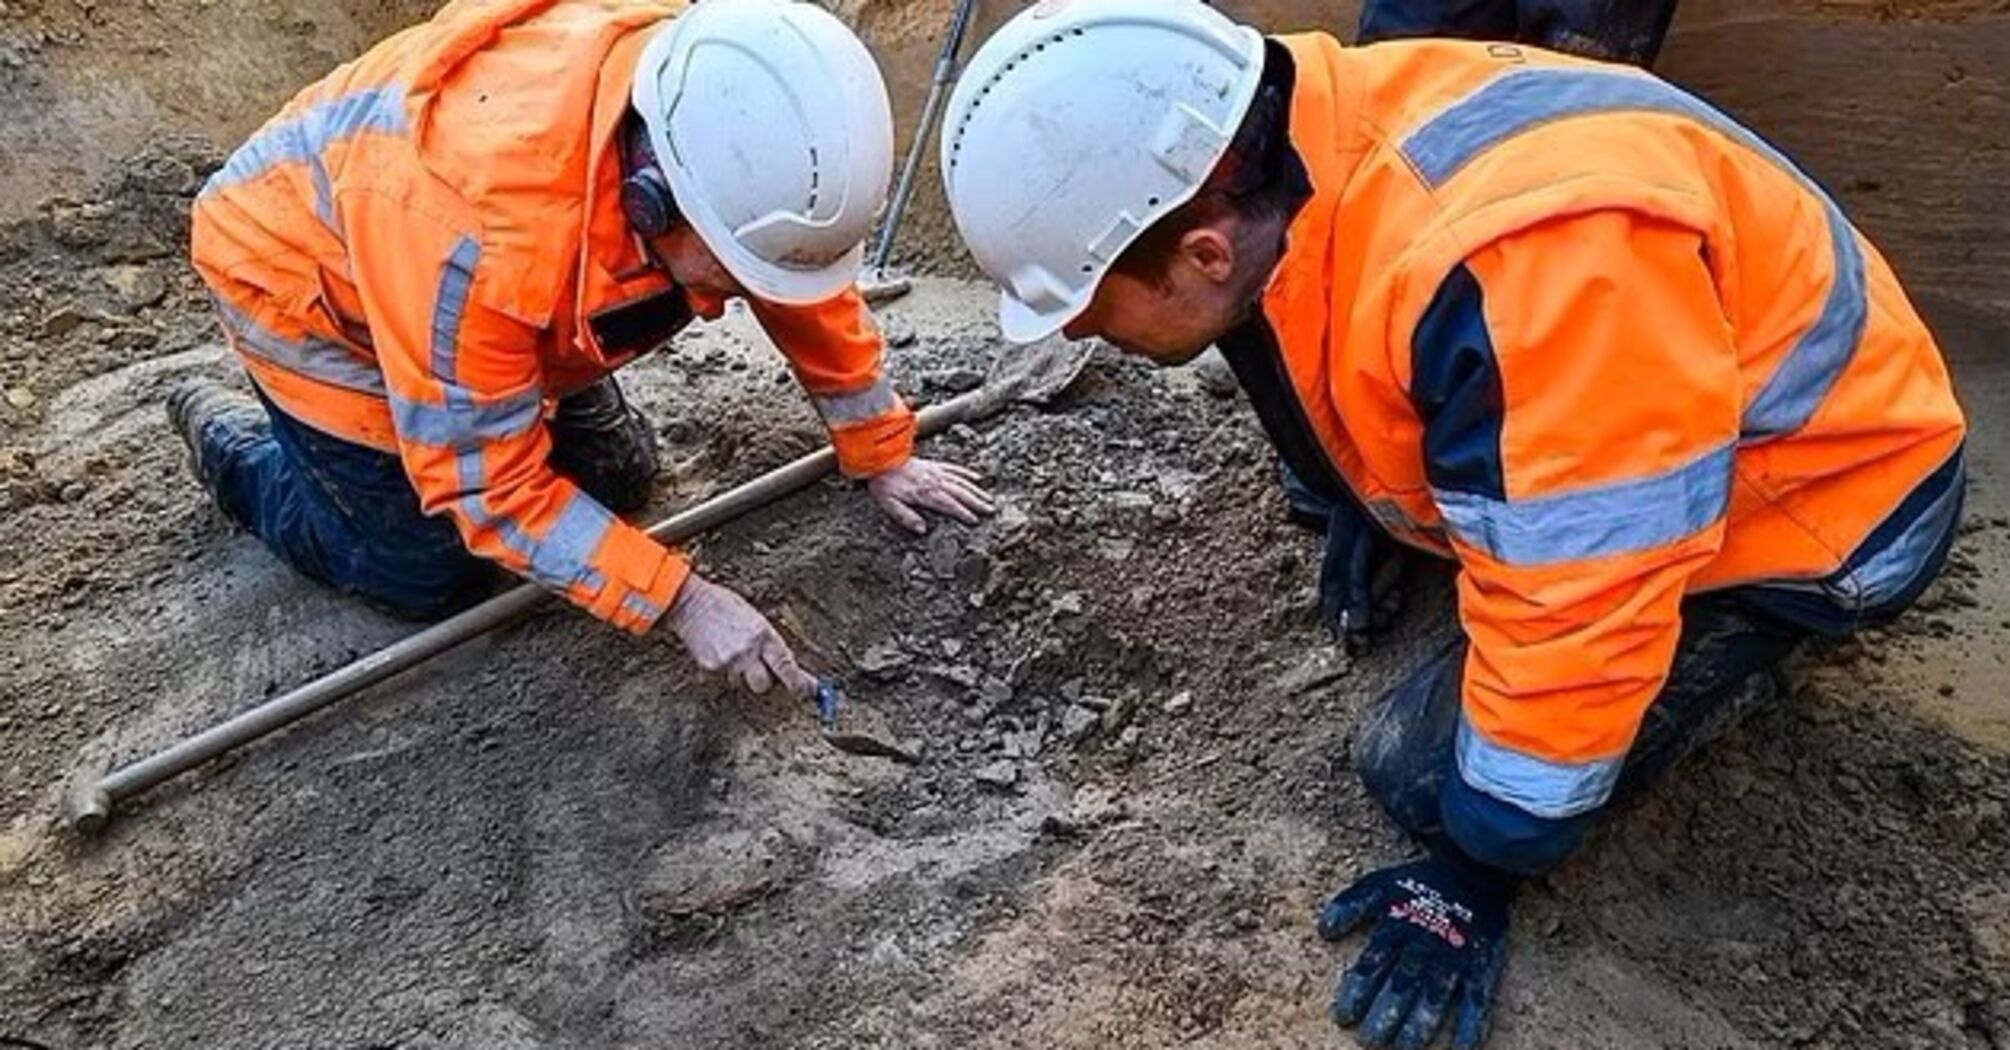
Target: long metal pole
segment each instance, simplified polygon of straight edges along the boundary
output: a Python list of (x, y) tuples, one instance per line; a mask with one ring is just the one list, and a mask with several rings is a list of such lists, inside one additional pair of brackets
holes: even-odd
[(885, 220), (880, 229), (868, 264), (872, 271), (883, 271), (890, 257), (894, 240), (905, 210), (910, 202), (928, 139), (938, 120), (956, 71), (957, 57), (974, 13), (977, 0), (958, 0), (938, 58), (918, 126), (909, 147)]
[[(98, 780), (75, 785), (64, 803), (73, 829), (88, 833), (101, 829), (117, 803), (515, 620), (542, 604), (549, 594), (535, 584), (523, 584), (287, 693), (257, 706), (158, 753), (118, 769)], [(804, 488), (836, 471), (835, 453), (827, 446), (651, 526), (647, 534), (668, 543), (680, 542)], [(1010, 401), (1014, 390), (991, 385), (919, 412), (916, 432), (928, 437), (959, 423), (991, 415)]]

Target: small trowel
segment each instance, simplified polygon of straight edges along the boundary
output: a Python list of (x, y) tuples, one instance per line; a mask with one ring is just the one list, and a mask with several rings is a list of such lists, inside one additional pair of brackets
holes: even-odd
[(899, 744), (881, 716), (871, 708), (849, 704), (840, 685), (834, 679), (821, 679), (814, 696), (822, 738), (833, 749), (852, 755), (885, 758), (907, 765), (920, 765), (920, 756)]

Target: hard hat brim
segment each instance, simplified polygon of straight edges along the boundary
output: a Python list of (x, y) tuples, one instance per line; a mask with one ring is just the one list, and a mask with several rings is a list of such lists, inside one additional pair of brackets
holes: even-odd
[(999, 324), (1002, 336), (1014, 344), (1028, 344), (1037, 342), (1055, 334), (1084, 311), (1088, 304), (1087, 300), (1079, 304), (1068, 304), (1060, 309), (1043, 313), (1006, 291), (1000, 291)]

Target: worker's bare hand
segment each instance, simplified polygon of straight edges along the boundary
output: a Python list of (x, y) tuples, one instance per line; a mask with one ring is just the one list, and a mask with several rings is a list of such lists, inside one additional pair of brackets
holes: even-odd
[(685, 646), (696, 663), (707, 672), (722, 673), (736, 685), (761, 695), (777, 684), (798, 699), (809, 699), (816, 690), (816, 680), (799, 667), (790, 649), (767, 619), (738, 594), (692, 573), (663, 619)]
[(914, 457), (902, 465), (872, 478), (868, 483), (869, 494), (885, 514), (911, 533), (924, 534), (928, 531), (928, 522), (919, 511), (924, 509), (947, 516), (967, 525), (976, 525), (980, 518), (995, 513), (996, 506), (991, 496), (980, 484), (980, 477), (975, 471), (957, 464)]

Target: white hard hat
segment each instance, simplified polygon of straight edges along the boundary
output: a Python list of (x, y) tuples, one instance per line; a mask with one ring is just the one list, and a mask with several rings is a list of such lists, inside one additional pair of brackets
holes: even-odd
[(971, 59), (949, 103), (941, 148), (945, 186), (956, 224), (981, 268), (1002, 286), (1001, 325), (1007, 339), (1028, 343), (1053, 333), (1086, 309), (1109, 266), (1141, 232), (1195, 195), (1229, 146), (1262, 80), (1263, 37), (1196, 0), (1043, 0), (1006, 23)]
[(884, 202), (894, 156), (891, 112), (881, 74), (863, 43), (838, 19), (812, 4), (787, 0), (703, 0), (656, 31), (637, 64), (632, 100), (647, 125), (651, 145), (681, 213), (728, 271), (757, 298), (784, 303), (818, 302), (833, 297), (856, 279), (866, 238)]

